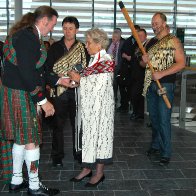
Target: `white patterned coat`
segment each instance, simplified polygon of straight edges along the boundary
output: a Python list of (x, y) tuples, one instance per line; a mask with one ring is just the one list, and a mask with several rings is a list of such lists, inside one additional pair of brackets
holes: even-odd
[[(113, 152), (113, 141), (114, 119), (114, 105), (113, 82), (113, 73), (111, 72), (109, 73), (102, 73), (90, 75), (85, 77), (81, 77), (80, 83), (81, 107), (82, 131), (83, 129), (82, 142), (82, 163), (95, 163), (97, 159), (111, 159)], [(105, 53), (101, 52), (101, 57)], [(102, 58), (99, 60), (103, 60)]]

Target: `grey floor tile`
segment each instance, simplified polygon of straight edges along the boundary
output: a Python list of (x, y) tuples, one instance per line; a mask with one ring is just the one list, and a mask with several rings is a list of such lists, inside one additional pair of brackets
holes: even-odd
[(196, 169), (181, 169), (181, 171), (185, 177), (186, 178), (196, 178)]
[(148, 192), (146, 191), (115, 191), (115, 196), (150, 196)]
[(157, 190), (153, 191), (150, 191), (150, 196), (176, 196), (175, 192), (171, 190)]
[[(0, 192), (0, 196), (10, 196), (10, 193), (8, 192)], [(21, 192), (17, 193), (14, 193), (14, 196), (20, 196), (27, 195), (25, 193)]]
[(141, 189), (137, 180), (105, 180), (103, 184), (98, 187), (100, 191), (101, 190), (141, 190)]
[(150, 196), (196, 196), (196, 192), (195, 190), (191, 190), (187, 189), (188, 190), (162, 190), (150, 191)]
[(94, 196), (94, 193), (91, 191), (61, 191), (61, 193), (57, 195), (60, 196)]
[(194, 153), (181, 153), (180, 151), (179, 155), (183, 158), (184, 161), (196, 161), (196, 152)]
[(196, 179), (176, 179), (175, 181), (179, 188), (180, 189), (196, 189)]
[(94, 196), (115, 196), (115, 195), (114, 191), (94, 191)]
[(174, 180), (170, 179), (164, 179), (160, 180), (156, 179), (157, 180), (139, 180), (140, 186), (141, 184), (142, 189), (147, 190), (155, 190), (159, 189), (164, 190), (177, 189), (178, 187)]
[(148, 179), (171, 179), (184, 178), (184, 177), (181, 171), (180, 170), (172, 169), (162, 169), (160, 170), (143, 170), (143, 171), (145, 175)]
[(40, 171), (41, 177), (42, 175), (42, 180), (51, 181), (59, 181), (60, 179), (60, 171)]
[(192, 161), (170, 161), (170, 163), (167, 167), (166, 165), (166, 168), (171, 169), (181, 169), (186, 168), (184, 169), (189, 168), (196, 168), (196, 164)]
[(105, 166), (105, 170), (119, 170), (120, 171), (122, 169), (128, 169), (128, 166), (126, 161), (114, 161), (113, 164)]
[[(52, 134), (51, 130), (44, 130), (43, 135), (44, 143), (41, 148), (41, 157), (39, 170), (43, 181), (48, 187), (60, 188), (61, 192), (58, 196), (196, 196), (195, 190), (196, 186), (196, 134), (176, 127), (172, 127), (172, 140), (173, 152), (170, 164), (163, 167), (159, 166), (160, 155), (147, 157), (145, 153), (149, 147), (151, 140), (151, 129), (145, 126), (147, 121), (141, 122), (132, 122), (128, 119), (130, 114), (116, 114), (115, 120), (114, 143), (114, 151), (113, 164), (105, 166), (105, 173), (106, 179), (96, 187), (92, 188), (86, 188), (84, 185), (89, 181), (89, 177), (78, 183), (69, 182), (69, 179), (78, 174), (81, 170), (80, 164), (73, 160), (72, 149), (72, 132), (68, 119), (66, 123), (64, 135), (65, 147), (64, 146), (65, 156), (63, 160), (64, 168), (53, 168), (51, 160), (51, 148)], [(8, 186), (4, 186), (3, 181), (0, 179), (0, 195), (5, 196), (10, 195), (8, 192)], [(21, 192), (15, 195), (22, 196), (27, 195), (26, 192)]]
[(122, 170), (122, 173), (125, 180), (135, 180), (142, 179), (146, 179), (146, 178), (143, 171), (141, 170)]
[(136, 154), (135, 149), (135, 148), (124, 147), (120, 147), (119, 150), (119, 154)]

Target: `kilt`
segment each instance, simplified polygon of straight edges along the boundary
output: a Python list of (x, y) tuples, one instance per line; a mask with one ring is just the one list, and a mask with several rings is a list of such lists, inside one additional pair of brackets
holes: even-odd
[(1, 118), (0, 116), (1, 122), (1, 135), (2, 139), (7, 140), (11, 140), (15, 143), (20, 144), (18, 145), (23, 145), (31, 143), (35, 143), (35, 145), (39, 145), (40, 144), (42, 139), (41, 124), (41, 116), (38, 115), (36, 106), (32, 101), (31, 97), (29, 93), (25, 91), (8, 88), (2, 85), (0, 89), (0, 112)]

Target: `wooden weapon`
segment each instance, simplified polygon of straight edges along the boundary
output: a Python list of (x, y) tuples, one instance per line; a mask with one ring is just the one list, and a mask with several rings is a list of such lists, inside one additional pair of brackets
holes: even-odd
[[(131, 20), (130, 16), (129, 16), (127, 11), (122, 1), (119, 1), (119, 5), (122, 12), (132, 32), (132, 34), (134, 37), (143, 55), (144, 54), (145, 56), (146, 52), (140, 40), (137, 32), (132, 21)], [(159, 81), (160, 80), (156, 80), (156, 82), (159, 88), (159, 95), (162, 95), (162, 97), (166, 105), (170, 110), (171, 106), (171, 105), (166, 95), (166, 90), (164, 87), (163, 89)], [(150, 62), (149, 60), (147, 63), (148, 64), (150, 69), (153, 74), (154, 72), (154, 71), (153, 67)]]

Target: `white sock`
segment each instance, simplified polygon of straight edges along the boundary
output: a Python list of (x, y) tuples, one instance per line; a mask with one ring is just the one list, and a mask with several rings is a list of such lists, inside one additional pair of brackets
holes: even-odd
[(33, 190), (35, 190), (39, 189), (39, 185), (38, 168), (40, 156), (40, 150), (41, 149), (37, 148), (32, 150), (26, 150), (25, 148), (25, 160), (27, 167), (29, 179), (29, 188)]
[(24, 161), (25, 145), (19, 145), (15, 143), (14, 144), (12, 149), (13, 165), (13, 174), (11, 182), (11, 184), (18, 185), (22, 183), (23, 182), (23, 178), (22, 171)]

